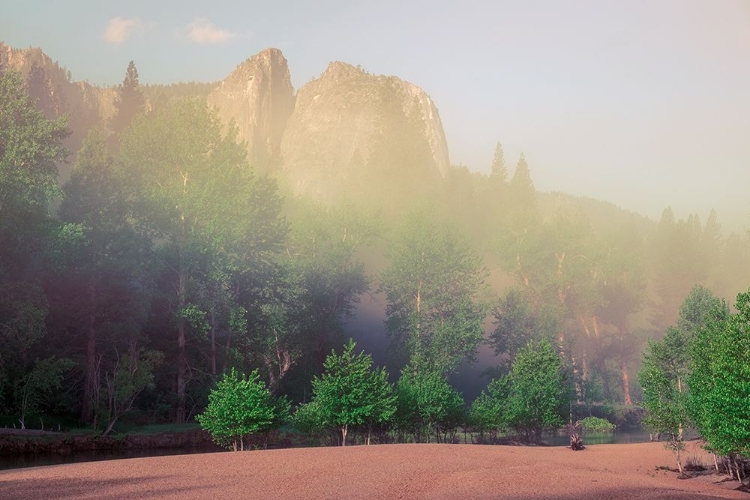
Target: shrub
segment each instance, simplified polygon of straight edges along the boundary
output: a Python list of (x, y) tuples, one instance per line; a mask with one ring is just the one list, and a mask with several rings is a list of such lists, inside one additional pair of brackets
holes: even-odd
[(613, 432), (615, 428), (614, 424), (605, 419), (591, 416), (593, 417), (587, 417), (581, 420), (580, 423), (582, 430), (586, 432)]
[(254, 433), (265, 432), (278, 427), (288, 418), (289, 404), (286, 400), (273, 397), (266, 386), (260, 379), (258, 372), (254, 370), (248, 377), (232, 369), (230, 373), (226, 373), (209, 395), (209, 404), (205, 411), (196, 417), (202, 428), (208, 431), (216, 444), (229, 448), (244, 450), (244, 438)]

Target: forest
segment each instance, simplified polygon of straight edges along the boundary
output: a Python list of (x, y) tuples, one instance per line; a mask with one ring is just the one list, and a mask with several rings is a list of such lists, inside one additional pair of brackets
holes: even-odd
[[(442, 181), (420, 179), (420, 156), (392, 158), (404, 136), (374, 147), (370, 176), (355, 190), (327, 202), (292, 195), (291, 180), (276, 172), (249, 164), (245, 148), (202, 99), (179, 94), (146, 103), (132, 62), (118, 91), (115, 117), (103, 126), (75, 129), (81, 119), (59, 113), (60, 107), (35, 85), (34, 76), (4, 71), (0, 81), (0, 426), (86, 426), (109, 434), (121, 423), (183, 423), (207, 418), (213, 395), (239, 387), (271, 405), (253, 431), (269, 428), (293, 412), (295, 425), (314, 435), (331, 429), (345, 444), (349, 425), (366, 441), (392, 424), (403, 440), (446, 440), (462, 425), (490, 434), (510, 428), (529, 441), (538, 441), (543, 430), (565, 424), (574, 406), (582, 418), (594, 408), (646, 406), (651, 412), (645, 423), (681, 439), (690, 404), (675, 396), (672, 382), (703, 388), (716, 367), (732, 366), (732, 360), (694, 340), (715, 331), (737, 331), (735, 342), (747, 342), (747, 295), (739, 295), (735, 315), (727, 305), (750, 285), (750, 234), (724, 234), (715, 213), (678, 220), (668, 206), (657, 223), (604, 202), (535, 191), (531, 167), (522, 155), (511, 169), (498, 142), (488, 176), (454, 165)], [(381, 368), (351, 340), (350, 326), (361, 317), (360, 302), (364, 296), (380, 297), (386, 339), (356, 338), (360, 344), (387, 343)], [(362, 394), (383, 396), (363, 404), (368, 411), (346, 408), (323, 418), (325, 402), (339, 401), (342, 379), (360, 381)], [(523, 396), (542, 390), (553, 404), (542, 416), (524, 413)], [(480, 396), (467, 401), (454, 383), (462, 369), (480, 361), (482, 374), (461, 391)], [(690, 299), (702, 293), (718, 312), (698, 325)], [(691, 423), (709, 434), (715, 426), (703, 404), (693, 407)], [(655, 420), (666, 390), (679, 407), (667, 423)], [(69, 180), (58, 183), (58, 167), (67, 161), (73, 166)], [(716, 446), (720, 454), (746, 456), (748, 450)], [(700, 396), (718, 408), (723, 404), (707, 388)], [(675, 369), (667, 354), (677, 356), (683, 368)], [(387, 164), (387, 175), (376, 177), (377, 167)], [(237, 447), (231, 433), (221, 442)], [(657, 382), (668, 389), (653, 392)]]

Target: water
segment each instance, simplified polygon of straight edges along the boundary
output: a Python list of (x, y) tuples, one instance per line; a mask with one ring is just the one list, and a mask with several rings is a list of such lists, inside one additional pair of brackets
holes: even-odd
[[(85, 451), (66, 453), (48, 453), (28, 454), (9, 456), (0, 456), (0, 470), (31, 467), (66, 464), (83, 462), (146, 457), (178, 455), (214, 452), (219, 451), (216, 447), (209, 448), (167, 449), (128, 449), (116, 451)], [(596, 433), (585, 433), (583, 437), (584, 445), (641, 443), (650, 441), (650, 435), (645, 429), (628, 432)], [(551, 446), (570, 446), (569, 435), (565, 432), (545, 434), (543, 442)]]
[[(601, 444), (626, 444), (650, 442), (650, 434), (645, 430), (635, 430), (628, 432), (598, 432), (590, 432), (582, 434), (583, 442), (585, 446)], [(545, 435), (542, 440), (547, 444), (553, 446), (570, 446), (570, 437), (566, 432)]]
[(211, 448), (163, 449), (130, 449), (115, 451), (84, 451), (65, 453), (42, 453), (7, 456), (0, 456), (0, 470), (65, 464), (85, 462), (132, 458), (179, 455), (214, 452), (220, 451), (213, 447)]

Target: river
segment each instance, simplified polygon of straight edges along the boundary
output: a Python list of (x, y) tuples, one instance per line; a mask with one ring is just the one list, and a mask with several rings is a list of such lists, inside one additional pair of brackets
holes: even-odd
[[(127, 449), (116, 451), (82, 451), (66, 453), (47, 453), (25, 454), (9, 456), (0, 456), (0, 470), (19, 468), (43, 466), (94, 461), (176, 455), (216, 452), (216, 448), (192, 448), (168, 449), (151, 448), (147, 449)], [(601, 444), (623, 444), (648, 442), (650, 438), (649, 432), (642, 430), (627, 432), (597, 433), (585, 433), (583, 439), (586, 446)], [(569, 437), (565, 431), (547, 435), (542, 439), (547, 445), (556, 446), (569, 446)]]

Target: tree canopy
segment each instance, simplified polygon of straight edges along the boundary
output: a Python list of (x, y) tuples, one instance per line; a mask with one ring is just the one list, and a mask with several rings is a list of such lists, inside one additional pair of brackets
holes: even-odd
[(225, 374), (209, 395), (208, 405), (203, 413), (196, 416), (198, 423), (211, 434), (213, 441), (224, 447), (231, 448), (235, 451), (244, 450), (246, 438), (252, 434), (265, 432), (281, 425), (288, 417), (289, 407), (288, 402), (273, 397), (266, 386), (261, 380), (257, 370), (252, 372), (247, 376), (240, 374), (233, 368)]
[(349, 430), (353, 427), (378, 424), (386, 422), (391, 418), (395, 410), (395, 399), (392, 388), (387, 379), (387, 374), (383, 369), (373, 370), (371, 356), (362, 352), (355, 354), (356, 343), (350, 340), (339, 356), (334, 351), (326, 358), (323, 374), (313, 380), (313, 399), (311, 403), (317, 410), (317, 415), (323, 427), (338, 429), (341, 434), (341, 445), (345, 447)]

